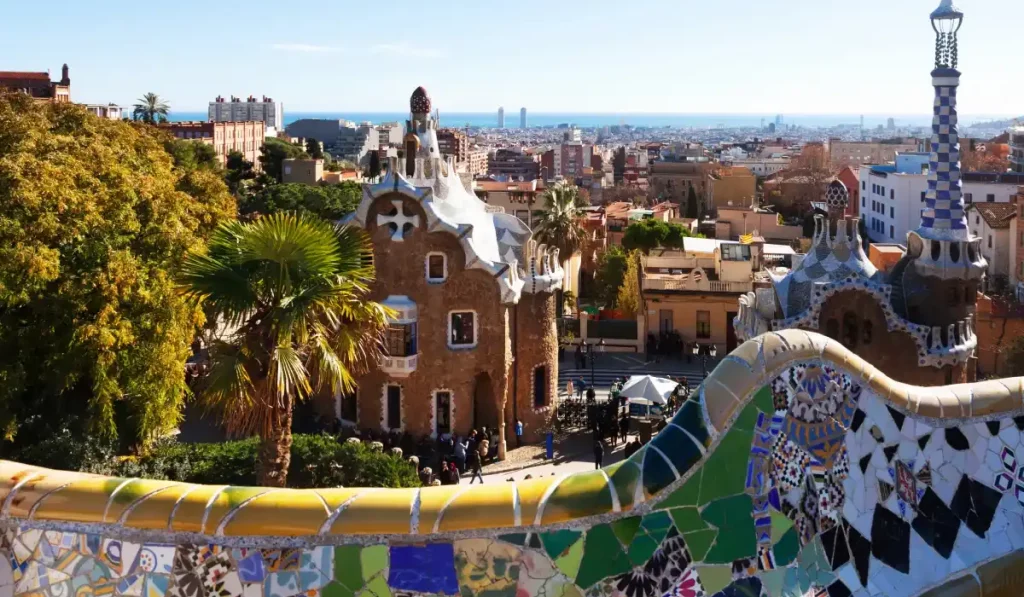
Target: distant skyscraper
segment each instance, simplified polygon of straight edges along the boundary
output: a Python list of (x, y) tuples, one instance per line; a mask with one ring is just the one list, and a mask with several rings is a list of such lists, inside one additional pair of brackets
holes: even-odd
[(887, 121), (887, 129), (891, 130), (895, 130), (895, 122), (894, 118), (889, 117)]
[(783, 116), (780, 114), (778, 114), (775, 119), (775, 123), (777, 127), (781, 125), (783, 122)]
[(527, 109), (523, 106), (520, 111), (520, 128), (524, 129), (528, 128), (527, 125)]
[(497, 124), (498, 128), (503, 129), (505, 128), (504, 108), (499, 106), (497, 119)]
[(860, 117), (860, 128), (863, 129), (864, 127), (864, 117), (862, 114)]

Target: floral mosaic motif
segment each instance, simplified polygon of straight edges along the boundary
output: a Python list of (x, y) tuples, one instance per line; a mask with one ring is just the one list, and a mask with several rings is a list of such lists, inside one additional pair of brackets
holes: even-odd
[(1017, 457), (1014, 451), (1004, 445), (1000, 451), (1000, 461), (1004, 469), (995, 475), (994, 487), (1000, 491), (1006, 493), (1012, 492), (1016, 500), (1022, 505), (1024, 505), (1024, 462), (1019, 462)]

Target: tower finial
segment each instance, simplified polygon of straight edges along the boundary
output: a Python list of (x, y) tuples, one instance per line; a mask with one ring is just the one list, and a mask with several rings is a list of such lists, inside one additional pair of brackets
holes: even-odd
[(953, 0), (941, 0), (938, 8), (931, 13), (930, 18), (936, 34), (935, 69), (957, 69), (958, 55), (957, 32), (962, 24), (964, 15), (953, 4)]

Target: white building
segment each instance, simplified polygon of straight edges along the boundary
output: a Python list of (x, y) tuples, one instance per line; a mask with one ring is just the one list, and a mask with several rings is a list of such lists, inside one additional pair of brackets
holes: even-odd
[[(927, 176), (929, 153), (914, 153), (897, 154), (895, 164), (870, 166), (860, 166), (858, 173), (860, 184), (860, 202), (859, 211), (864, 220), (871, 242), (905, 242), (907, 233), (919, 225), (926, 192), (928, 188)], [(1017, 192), (1018, 185), (1024, 184), (1024, 175), (1005, 173), (986, 173), (970, 172), (961, 175), (964, 204), (979, 203), (1010, 203)]]
[(376, 126), (379, 134), (379, 148), (385, 148), (393, 145), (398, 146), (402, 145), (402, 140), (404, 132), (402, 125), (397, 122), (387, 122)]
[(527, 123), (527, 109), (523, 106), (520, 111), (520, 128), (524, 129), (528, 128)]
[(1024, 173), (1024, 126), (1016, 126), (1009, 129), (1010, 138), (1009, 141), (1010, 148), (1009, 159), (1011, 170), (1016, 173)]
[(266, 127), (280, 130), (284, 128), (283, 104), (276, 102), (264, 95), (261, 100), (257, 100), (254, 96), (250, 96), (244, 101), (232, 95), (231, 101), (225, 101), (222, 96), (218, 96), (215, 101), (209, 103), (208, 117), (211, 122), (231, 122), (260, 121), (264, 123)]
[(1013, 281), (1014, 272), (1011, 263), (1011, 220), (1016, 216), (1017, 206), (1013, 203), (975, 203), (967, 205), (965, 210), (971, 234), (981, 239), (981, 251), (988, 263), (988, 283), (991, 285), (993, 276), (1006, 276), (1006, 281)]
[(93, 114), (101, 118), (112, 120), (121, 120), (123, 116), (123, 108), (115, 104), (88, 104), (83, 107)]
[[(789, 167), (792, 160), (788, 157), (780, 157), (778, 158), (756, 158), (734, 159), (729, 160), (728, 163), (734, 166), (744, 167), (748, 169), (757, 176), (761, 177), (772, 175)], [(722, 161), (727, 162), (724, 158)]]

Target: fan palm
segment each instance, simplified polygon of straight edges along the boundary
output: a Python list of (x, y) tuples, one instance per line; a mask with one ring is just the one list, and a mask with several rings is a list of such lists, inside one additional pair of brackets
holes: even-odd
[(149, 124), (154, 124), (158, 122), (166, 122), (170, 107), (167, 103), (162, 100), (157, 94), (150, 92), (139, 98), (134, 106), (133, 113), (133, 119), (138, 121), (140, 120)]
[(588, 236), (583, 225), (583, 215), (581, 209), (585, 204), (576, 186), (570, 184), (560, 183), (548, 190), (545, 195), (545, 210), (540, 214), (536, 237), (539, 242), (559, 249), (561, 259), (566, 262), (581, 249)]
[(380, 354), (382, 333), (389, 313), (383, 305), (363, 299), (374, 276), (370, 241), (363, 231), (344, 226), (336, 226), (315, 216), (281, 212), (249, 223), (231, 222), (214, 231), (206, 253), (194, 253), (186, 259), (181, 278), (185, 295), (199, 302), (224, 333), (210, 344), (210, 368), (199, 396), (203, 404), (220, 412), (231, 435), (260, 434), (261, 440), (257, 476), (261, 485), (285, 486), (290, 459), (293, 406), (317, 390), (330, 389), (335, 395), (352, 390), (355, 374)]

